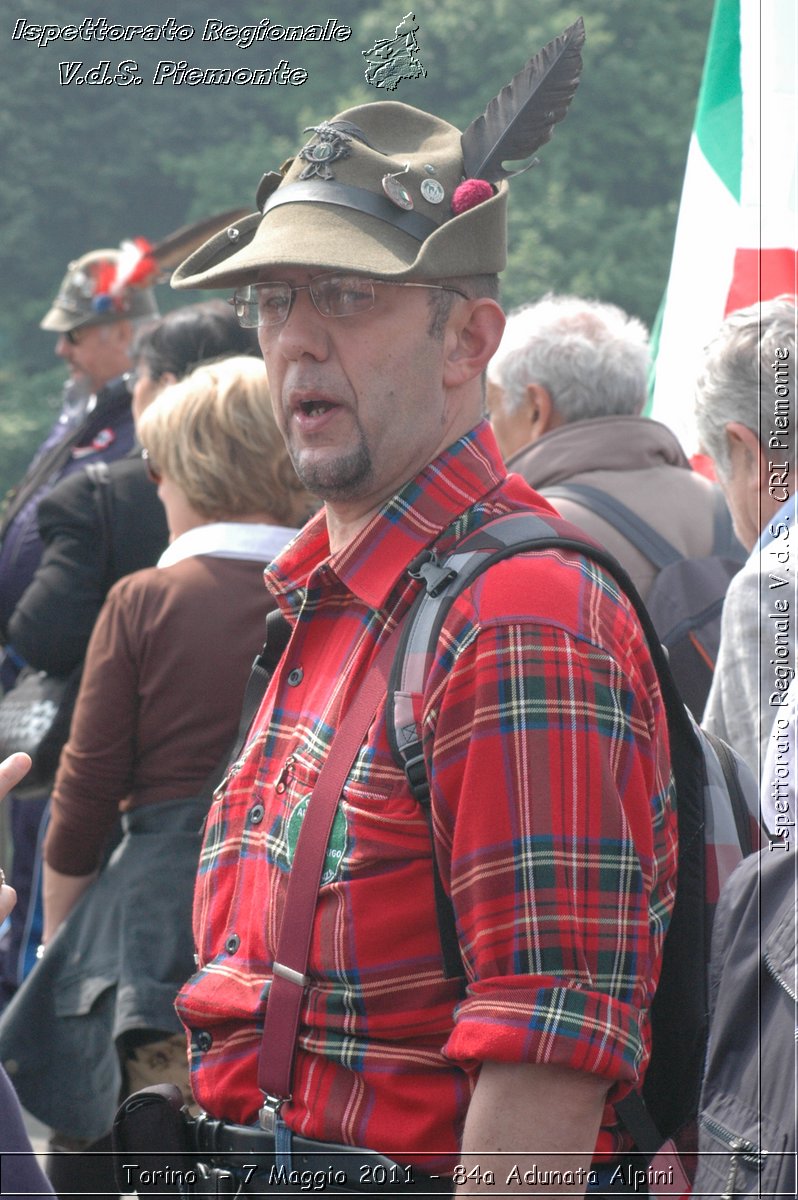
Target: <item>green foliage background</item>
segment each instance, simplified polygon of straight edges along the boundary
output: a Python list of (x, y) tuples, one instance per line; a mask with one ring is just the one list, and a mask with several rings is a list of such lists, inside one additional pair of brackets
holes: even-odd
[[(299, 146), (302, 129), (352, 104), (390, 98), (412, 103), (464, 127), (538, 48), (582, 14), (587, 28), (583, 79), (569, 116), (540, 154), (540, 164), (511, 184), (510, 260), (504, 279), (504, 301), (510, 307), (550, 290), (579, 292), (614, 301), (652, 324), (666, 283), (681, 185), (712, 10), (712, 0), (492, 0), (414, 0), (425, 79), (402, 83), (394, 94), (379, 92), (365, 83), (362, 51), (393, 32), (410, 5), (382, 0), (128, 0), (7, 0), (0, 18), (0, 143), (3, 159), (0, 175), (0, 495), (17, 479), (57, 409), (64, 373), (53, 356), (54, 337), (37, 328), (69, 261), (85, 251), (141, 234), (154, 241), (187, 222), (226, 208), (251, 204), (262, 172), (274, 169)], [(11, 38), (18, 20), (63, 26), (101, 15), (120, 24), (161, 24), (171, 17), (197, 31), (188, 42), (53, 42), (47, 47)], [(155, 65), (162, 59), (186, 60), (190, 66), (263, 68), (285, 59), (309, 73), (303, 86), (152, 86)], [(248, 26), (268, 17), (273, 24), (310, 25), (333, 17), (354, 30), (344, 42), (259, 42), (244, 50), (233, 42), (200, 40), (207, 19)], [(85, 67), (135, 59), (144, 82), (135, 86), (60, 86), (58, 62), (83, 60)], [(193, 299), (192, 293), (172, 294), (165, 285), (158, 290), (162, 310)]]

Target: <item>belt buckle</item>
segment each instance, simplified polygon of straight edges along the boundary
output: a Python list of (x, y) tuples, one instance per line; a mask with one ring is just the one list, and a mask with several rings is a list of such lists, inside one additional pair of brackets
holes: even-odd
[(274, 1135), (279, 1111), (286, 1099), (290, 1099), (290, 1097), (282, 1098), (271, 1095), (267, 1093), (263, 1093), (264, 1097), (264, 1102), (259, 1111), (258, 1117), (260, 1128), (267, 1133)]
[(195, 1181), (184, 1195), (188, 1197), (238, 1197), (241, 1193), (241, 1186), (236, 1180), (232, 1172), (224, 1168), (210, 1166), (206, 1163), (201, 1161), (196, 1163), (195, 1176)]

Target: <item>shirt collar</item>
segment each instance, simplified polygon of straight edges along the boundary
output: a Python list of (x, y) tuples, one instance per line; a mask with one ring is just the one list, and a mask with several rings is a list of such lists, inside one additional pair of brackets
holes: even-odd
[(796, 520), (796, 495), (792, 494), (767, 524), (763, 530), (755, 548), (756, 551), (762, 551), (775, 539), (771, 530), (780, 525), (787, 527), (791, 532)]
[(175, 539), (163, 553), (157, 563), (157, 567), (167, 567), (191, 557), (202, 555), (250, 560), (266, 564), (281, 552), (297, 531), (294, 529), (257, 523), (227, 522), (213, 522), (190, 529)]
[(506, 478), (506, 470), (489, 423), (485, 419), (441, 454), (392, 497), (347, 547), (331, 555), (324, 511), (318, 513), (266, 571), (266, 583), (283, 606), (291, 608), (301, 603), (301, 592), (313, 571), (324, 563), (349, 591), (371, 608), (381, 608), (408, 564), (462, 513), (493, 490)]

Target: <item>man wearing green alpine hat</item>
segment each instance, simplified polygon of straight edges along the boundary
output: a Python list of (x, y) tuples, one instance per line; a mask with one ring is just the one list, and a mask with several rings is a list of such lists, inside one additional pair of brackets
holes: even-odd
[[(325, 505), (265, 573), (284, 620), (287, 642), (247, 738), (209, 810), (194, 908), (198, 969), (177, 1000), (189, 1037), (194, 1092), (206, 1115), (195, 1128), (195, 1143), (249, 1195), (269, 1182), (299, 1189), (304, 1168), (324, 1174), (324, 1187), (380, 1192), (513, 1190), (559, 1194), (626, 1190), (610, 1181), (629, 1145), (612, 1104), (642, 1077), (649, 1047), (648, 1013), (673, 894), (676, 841), (665, 718), (656, 678), (637, 619), (602, 572), (577, 554), (543, 551), (518, 555), (491, 567), (452, 604), (411, 710), (421, 728), (431, 807), (429, 826), (389, 743), (384, 674), (394, 635), (431, 572), (463, 535), (508, 512), (553, 513), (518, 476), (507, 476), (484, 412), (483, 373), (505, 325), (495, 279), (505, 263), (508, 186), (502, 160), (527, 158), (564, 114), (577, 83), (583, 34), (580, 21), (536, 56), (464, 134), (432, 115), (389, 101), (353, 108), (308, 129), (293, 161), (260, 183), (257, 212), (214, 237), (177, 269), (175, 287), (231, 287), (241, 323), (257, 327), (276, 414), (298, 475)], [(435, 897), (435, 872), (453, 909), (462, 972), (445, 969)]]

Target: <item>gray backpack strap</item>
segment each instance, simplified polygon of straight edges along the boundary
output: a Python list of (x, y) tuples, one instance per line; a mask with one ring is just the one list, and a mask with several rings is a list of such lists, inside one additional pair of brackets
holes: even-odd
[(431, 791), (423, 754), (421, 730), (414, 709), (414, 697), (422, 695), (443, 623), (453, 601), (480, 574), (495, 562), (517, 553), (530, 538), (535, 542), (552, 538), (552, 526), (530, 513), (513, 517), (513, 523), (503, 530), (505, 537), (493, 536), (498, 521), (470, 535), (441, 563), (434, 550), (424, 551), (409, 568), (410, 577), (423, 580), (425, 587), (414, 603), (405, 621), (389, 681), (386, 715), (389, 742), (395, 759), (404, 769), (410, 788), (428, 823), (433, 849), (432, 862), (436, 912), (446, 978), (461, 978), (465, 974), (457, 936), (455, 914), (438, 869), (431, 806)]
[(546, 499), (567, 499), (581, 504), (612, 526), (624, 537), (659, 570), (671, 564), (681, 561), (685, 556), (679, 553), (674, 546), (632, 510), (614, 497), (591, 485), (579, 483), (568, 483), (545, 489)]
[[(696, 739), (668, 665), (666, 656), (650, 618), (630, 578), (613, 557), (574, 526), (560, 518), (545, 518), (526, 511), (499, 517), (466, 537), (442, 562), (433, 550), (426, 550), (408, 569), (412, 577), (423, 580), (425, 586), (408, 614), (389, 681), (387, 712), (388, 738), (396, 761), (405, 771), (410, 786), (432, 830), (431, 797), (423, 750), (418, 698), (424, 694), (426, 682), (446, 616), (455, 598), (489, 567), (506, 558), (522, 552), (555, 548), (579, 552), (606, 569), (628, 596), (642, 624), (659, 679), (668, 714), (672, 745), (677, 740), (687, 754), (697, 752)], [(452, 906), (438, 874), (433, 838), (433, 865), (438, 921), (446, 976), (453, 979), (464, 975)]]

